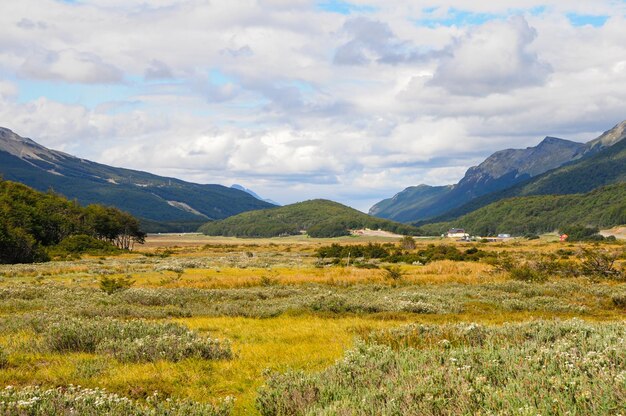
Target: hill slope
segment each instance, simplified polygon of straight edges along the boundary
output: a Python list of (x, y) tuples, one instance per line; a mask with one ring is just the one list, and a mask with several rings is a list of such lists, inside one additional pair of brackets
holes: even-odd
[[(551, 137), (547, 137), (536, 146), (523, 149), (507, 149), (494, 153), (478, 166), (471, 167), (457, 184), (443, 187), (432, 187), (425, 185), (408, 188), (391, 198), (379, 202), (370, 209), (370, 215), (406, 222), (428, 219), (442, 214), (480, 196), (511, 187), (530, 178), (583, 156), (591, 150), (586, 144)], [(605, 145), (599, 142), (596, 147), (599, 148)]]
[(452, 221), (430, 224), (422, 226), (423, 231), (429, 234), (438, 235), (453, 227), (462, 227), (472, 234), (481, 235), (494, 235), (500, 233), (509, 233), (519, 235), (530, 233), (540, 233), (553, 231), (566, 226), (575, 225), (610, 227), (626, 223), (626, 183), (619, 183), (596, 189), (586, 194), (560, 195), (543, 195), (519, 197), (501, 200), (488, 205)]
[(414, 227), (383, 219), (375, 218), (354, 209), (332, 201), (318, 199), (302, 202), (281, 207), (243, 213), (220, 221), (210, 222), (202, 226), (199, 231), (209, 235), (215, 235), (245, 237), (272, 237), (288, 235), (298, 235), (304, 230), (312, 237), (335, 237), (349, 234), (349, 230), (365, 228), (378, 229), (403, 234), (417, 235), (420, 231)]
[[(520, 196), (558, 194), (566, 194), (585, 193), (602, 186), (618, 183), (626, 182), (626, 140), (625, 121), (621, 125), (621, 133), (616, 139), (613, 135), (614, 144), (597, 152), (590, 156), (544, 173), (507, 189), (477, 198), (468, 203), (430, 220), (432, 222), (448, 221), (466, 214), (499, 200)], [(597, 139), (589, 143), (597, 147)]]
[(84, 205), (98, 203), (117, 207), (132, 214), (141, 219), (148, 231), (193, 231), (208, 219), (220, 219), (246, 211), (271, 207), (273, 205), (262, 201), (243, 191), (218, 185), (204, 185), (187, 182), (173, 178), (162, 177), (145, 172), (113, 167), (74, 157), (65, 153), (48, 149), (29, 139), (20, 137), (8, 129), (0, 128), (0, 173), (7, 179), (20, 182), (41, 191), (52, 189), (59, 193)]

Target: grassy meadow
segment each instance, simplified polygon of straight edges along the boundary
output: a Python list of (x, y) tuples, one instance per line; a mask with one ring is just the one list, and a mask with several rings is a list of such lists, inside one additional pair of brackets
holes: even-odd
[[(626, 415), (626, 312), (625, 245), (619, 241), (599, 244), (558, 242), (552, 237), (496, 243), (467, 243), (415, 238), (415, 247), (401, 247), (398, 238), (374, 237), (242, 239), (184, 235), (154, 235), (133, 252), (115, 256), (85, 256), (75, 260), (23, 265), (0, 265), (0, 414), (47, 415), (81, 414), (238, 415), (512, 414), (517, 415), (581, 414)], [(318, 249), (332, 245), (381, 245), (396, 256), (387, 258), (319, 257)]]

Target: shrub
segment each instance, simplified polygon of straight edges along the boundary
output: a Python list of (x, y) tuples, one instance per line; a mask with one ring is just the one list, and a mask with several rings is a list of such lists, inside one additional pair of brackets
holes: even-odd
[(129, 362), (139, 362), (165, 360), (176, 362), (186, 358), (198, 358), (210, 360), (217, 359), (232, 359), (232, 353), (228, 344), (216, 339), (198, 337), (195, 333), (188, 332), (180, 335), (149, 335), (141, 338), (129, 339), (105, 339), (97, 345), (96, 352), (111, 355), (120, 361)]
[(0, 369), (4, 368), (8, 366), (8, 357), (5, 351), (0, 346)]
[(521, 266), (512, 268), (509, 272), (512, 279), (517, 280), (528, 282), (544, 282), (547, 280), (547, 276), (543, 273), (528, 265), (523, 265)]
[(599, 234), (599, 229), (596, 227), (589, 227), (578, 225), (566, 227), (560, 230), (560, 234), (567, 234), (568, 236), (567, 241), (573, 242), (574, 241), (601, 241), (605, 239), (602, 235)]
[(618, 253), (613, 253), (606, 250), (596, 248), (592, 249), (587, 248), (583, 248), (581, 254), (581, 270), (583, 274), (588, 276), (608, 278), (618, 280), (623, 280), (625, 277), (623, 271), (616, 268), (615, 263), (618, 257)]
[(617, 307), (622, 308), (626, 308), (626, 294), (614, 294), (611, 299), (613, 304)]
[(75, 235), (69, 236), (64, 239), (57, 245), (51, 248), (49, 252), (52, 254), (61, 255), (66, 254), (81, 254), (88, 253), (96, 255), (119, 253), (119, 249), (112, 244), (87, 235), (82, 234), (80, 235)]
[(122, 361), (155, 361), (161, 359), (175, 361), (190, 357), (209, 359), (232, 358), (230, 343), (214, 339), (201, 337), (183, 326), (172, 323), (164, 324), (150, 323), (138, 320), (125, 322), (114, 320), (100, 321), (75, 318), (61, 318), (44, 325), (44, 345), (53, 352), (96, 352), (111, 355)]
[(71, 386), (52, 389), (45, 389), (35, 386), (30, 386), (19, 389), (9, 386), (0, 391), (0, 414), (5, 415), (28, 416), (61, 416), (72, 415), (95, 416), (101, 415), (122, 416), (130, 415), (139, 416), (226, 416), (231, 414), (232, 408), (232, 399), (228, 398), (218, 405), (194, 402), (187, 400), (163, 400), (156, 393), (143, 401), (135, 401), (98, 388), (92, 389)]
[(113, 294), (113, 293), (125, 290), (131, 287), (135, 283), (129, 276), (114, 278), (112, 277), (102, 276), (100, 280), (99, 286), (101, 290), (109, 295)]
[(412, 250), (416, 248), (416, 244), (415, 239), (411, 236), (405, 236), (401, 239), (400, 244), (401, 248), (407, 250)]
[(404, 273), (400, 266), (390, 265), (383, 267), (384, 271), (383, 272), (386, 279), (397, 281), (402, 279), (404, 275)]

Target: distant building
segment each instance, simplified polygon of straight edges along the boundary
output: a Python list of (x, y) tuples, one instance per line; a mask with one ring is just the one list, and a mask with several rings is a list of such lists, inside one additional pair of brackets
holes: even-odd
[(511, 235), (507, 233), (502, 233), (504, 234), (498, 234), (498, 238), (511, 238)]
[(444, 235), (448, 238), (460, 238), (462, 239), (469, 238), (469, 234), (464, 231), (466, 230), (459, 228), (452, 228), (448, 230), (448, 232)]

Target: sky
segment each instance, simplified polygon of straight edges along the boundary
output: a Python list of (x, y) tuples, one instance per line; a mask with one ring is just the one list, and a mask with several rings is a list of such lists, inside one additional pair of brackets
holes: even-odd
[(328, 198), (363, 210), (411, 185), (438, 185), (456, 183), (468, 169), (498, 149), (534, 146), (546, 135), (587, 142), (626, 118), (626, 1), (444, 0), (320, 0), (5, 0), (0, 2), (0, 124), (45, 146), (105, 164), (148, 171), (200, 183), (240, 184), (283, 205), (312, 198)]

